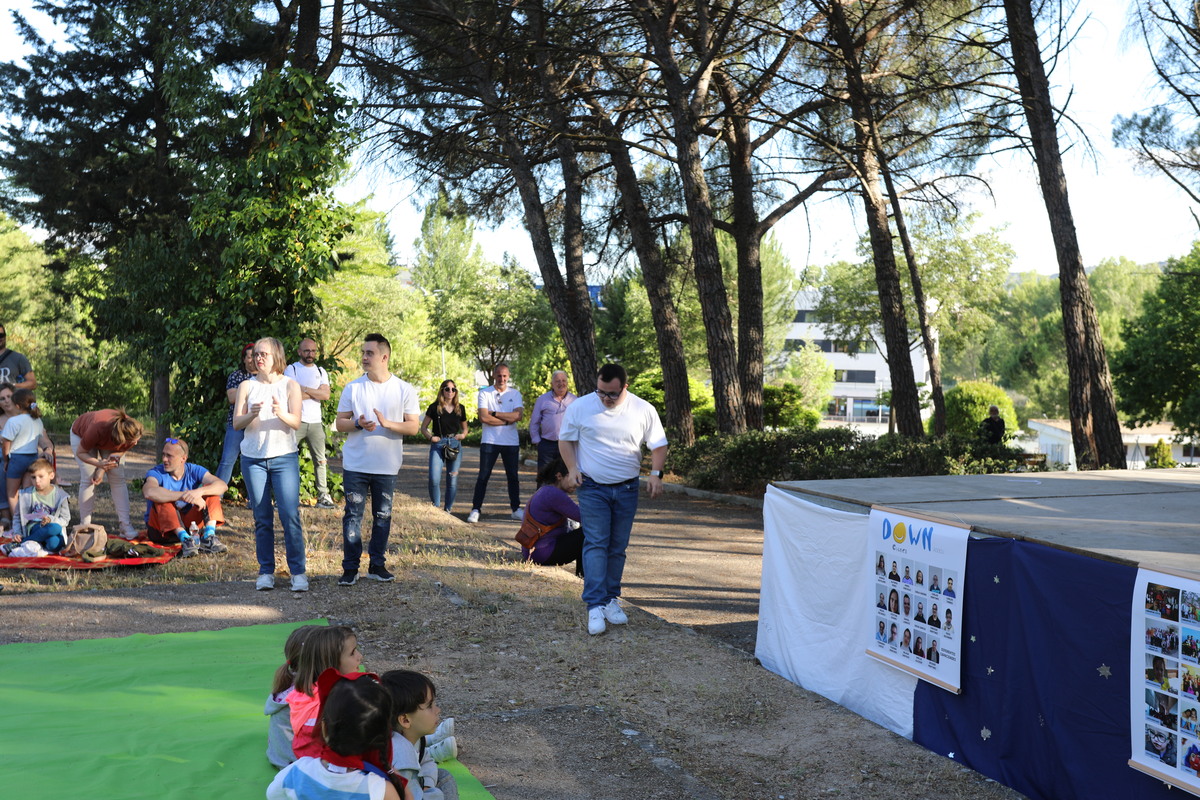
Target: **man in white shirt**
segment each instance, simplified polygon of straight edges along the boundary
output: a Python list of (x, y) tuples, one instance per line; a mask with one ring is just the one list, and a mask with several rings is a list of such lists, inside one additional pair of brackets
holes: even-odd
[(334, 429), (348, 434), (342, 450), (345, 507), (343, 523), (343, 574), (337, 583), (342, 586), (355, 585), (361, 564), (362, 547), (361, 530), (367, 495), (370, 494), (372, 513), (371, 537), (368, 548), (369, 567), (367, 577), (386, 583), (395, 579), (384, 563), (391, 524), (391, 509), (395, 483), (403, 458), (403, 436), (418, 433), (420, 409), (416, 389), (389, 372), (390, 342), (381, 334), (373, 333), (366, 336), (361, 348), (364, 374), (346, 385), (339, 399)]
[(643, 443), (651, 450), (651, 472), (646, 484), (651, 499), (662, 492), (662, 475), (668, 443), (656, 408), (627, 391), (627, 375), (622, 365), (605, 363), (597, 375), (596, 392), (579, 398), (566, 409), (559, 433), (559, 452), (569, 471), (569, 480), (577, 486), (584, 541), (582, 559), (584, 578), (583, 600), (588, 606), (588, 634), (603, 634), (607, 623), (624, 624), (629, 620), (618, 602), (626, 552), (637, 507)]
[(302, 398), (301, 423), (296, 433), (297, 445), (307, 442), (314, 462), (318, 508), (331, 509), (335, 507), (329, 494), (327, 483), (326, 434), (322, 420), (321, 404), (331, 397), (329, 374), (321, 367), (315, 364), (318, 354), (318, 344), (308, 337), (300, 342), (298, 349), (299, 361), (290, 364), (285, 370), (285, 375), (296, 381), (300, 386)]
[(497, 457), (502, 459), (505, 470), (512, 518), (518, 521), (522, 519), (518, 471), (519, 453), (519, 436), (516, 424), (523, 416), (523, 399), (520, 392), (509, 385), (510, 371), (506, 364), (499, 364), (493, 370), (493, 385), (479, 390), (477, 404), (479, 417), (483, 426), (479, 460), (479, 471), (474, 490), (472, 509), (467, 518), (468, 523), (478, 522), (489, 479)]

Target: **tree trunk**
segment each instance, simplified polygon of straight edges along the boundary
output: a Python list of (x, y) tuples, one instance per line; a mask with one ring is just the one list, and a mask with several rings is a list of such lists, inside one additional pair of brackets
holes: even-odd
[(737, 255), (738, 321), (738, 372), (744, 400), (747, 429), (763, 430), (764, 330), (762, 267), (760, 254), (762, 233), (755, 204), (751, 133), (748, 117), (732, 109), (728, 141), (733, 213), (732, 223)]
[(1015, 71), (1028, 125), (1057, 257), (1069, 381), (1069, 400), (1073, 444), (1079, 469), (1126, 468), (1126, 460), (1104, 344), (1077, 240), (1059, 146), (1054, 111), (1029, 0), (1005, 0), (1004, 4)]
[(664, 383), (664, 398), (667, 428), (673, 431), (673, 438), (680, 446), (689, 446), (695, 442), (695, 436), (685, 352), (677, 313), (661, 251), (657, 245), (649, 216), (628, 148), (604, 112), (596, 103), (592, 103), (615, 173), (615, 182), (628, 229), (641, 269), (648, 296)]
[(920, 414), (918, 392), (913, 374), (906, 317), (885, 199), (881, 190), (881, 171), (876, 144), (878, 140), (870, 95), (864, 80), (855, 43), (839, 0), (829, 4), (829, 20), (836, 44), (840, 51), (847, 80), (848, 99), (855, 125), (855, 158), (873, 255), (891, 386), (891, 416), (900, 435), (921, 438), (924, 434)]
[(165, 442), (171, 431), (169, 422), (170, 400), (170, 364), (155, 363), (151, 387), (151, 401), (152, 411), (155, 421), (155, 434), (156, 460), (161, 460), (162, 452)]
[(698, 123), (685, 89), (685, 83), (671, 48), (670, 23), (659, 15), (659, 8), (646, 0), (639, 2), (644, 31), (661, 73), (666, 93), (678, 168), (685, 200), (698, 294), (704, 322), (718, 428), (723, 433), (737, 434), (745, 432), (746, 424), (730, 310), (715, 237), (714, 217), (699, 144)]

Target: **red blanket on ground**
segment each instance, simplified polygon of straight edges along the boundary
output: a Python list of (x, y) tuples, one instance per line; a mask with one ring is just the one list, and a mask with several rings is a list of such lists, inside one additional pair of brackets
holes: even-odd
[(86, 562), (78, 558), (70, 558), (59, 555), (27, 558), (0, 556), (0, 569), (100, 569), (121, 566), (167, 563), (178, 554), (181, 545), (163, 545), (151, 542), (140, 536), (134, 543), (147, 544), (165, 550), (162, 556), (143, 558), (108, 558), (94, 562)]

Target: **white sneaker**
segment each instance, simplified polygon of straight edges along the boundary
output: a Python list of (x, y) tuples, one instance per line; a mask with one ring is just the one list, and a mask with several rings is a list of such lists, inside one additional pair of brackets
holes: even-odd
[(123, 525), (121, 528), (121, 537), (127, 540), (134, 540), (138, 538), (139, 532), (130, 525)]
[(450, 736), (434, 744), (427, 744), (425, 752), (436, 762), (442, 762), (455, 759), (458, 753), (456, 737)]
[(473, 524), (478, 522), (480, 517), (480, 509), (472, 509), (468, 515), (466, 521), (469, 523)]
[(588, 616), (588, 631), (590, 635), (597, 635), (605, 632), (606, 626), (604, 608), (600, 607), (589, 609)]
[(427, 746), (435, 744), (450, 737), (454, 736), (454, 732), (455, 722), (453, 717), (449, 717), (442, 720), (433, 733), (426, 736), (425, 738)]
[(307, 592), (309, 589), (309, 583), (305, 574), (299, 574), (297, 575), (293, 575), (291, 579), (290, 589), (294, 592)]
[(628, 623), (628, 618), (626, 614), (622, 609), (617, 598), (612, 598), (607, 605), (602, 607), (603, 616), (607, 622), (617, 625), (622, 625)]
[(522, 522), (524, 518), (525, 514), (524, 508), (519, 507), (511, 513), (511, 517), (514, 521)]
[(273, 590), (275, 581), (273, 574), (260, 574), (256, 582), (256, 590)]

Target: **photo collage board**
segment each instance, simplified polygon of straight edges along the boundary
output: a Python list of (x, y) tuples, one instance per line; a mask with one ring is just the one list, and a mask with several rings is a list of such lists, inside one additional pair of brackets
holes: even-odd
[(1130, 670), (1131, 766), (1200, 796), (1200, 581), (1140, 568), (1134, 587), (1132, 613)]
[(867, 651), (869, 655), (951, 691), (959, 692), (963, 596), (968, 529), (896, 513), (889, 509), (873, 508), (869, 523), (868, 569), (871, 575), (873, 613)]

